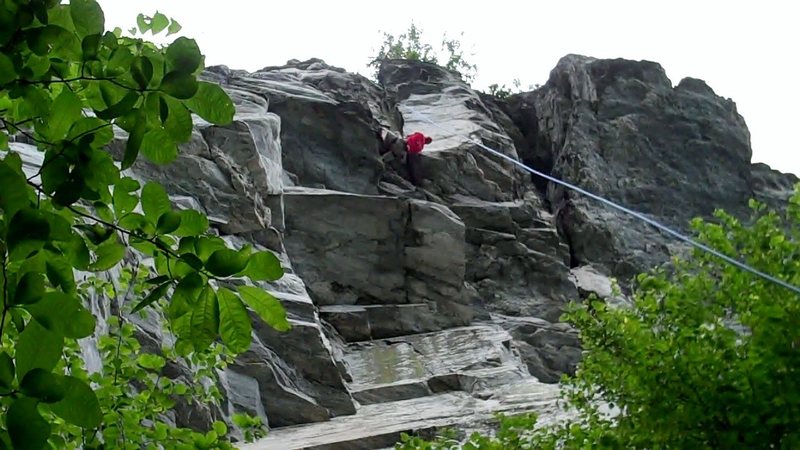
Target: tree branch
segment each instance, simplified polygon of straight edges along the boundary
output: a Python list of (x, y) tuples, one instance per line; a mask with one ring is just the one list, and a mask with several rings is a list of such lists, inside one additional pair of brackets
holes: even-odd
[[(65, 153), (67, 149), (66, 144), (58, 153), (51, 158), (47, 160), (45, 160), (36, 173), (27, 179), (29, 182), (38, 176), (40, 176), (45, 168), (54, 161), (61, 157)], [(95, 127), (80, 134), (67, 141), (70, 144), (79, 139), (87, 135), (98, 131), (113, 124), (111, 122)]]
[(53, 145), (52, 143), (41, 140), (36, 138), (32, 135), (12, 122), (10, 122), (4, 119), (0, 118), (6, 129), (9, 129), (9, 126), (13, 128), (18, 132), (22, 134), (27, 137), (33, 141), (42, 145)]
[[(106, 226), (124, 235), (147, 241), (154, 245), (165, 254), (174, 258), (180, 260), (181, 256), (158, 240), (156, 236), (152, 237), (146, 237), (138, 235), (132, 231), (119, 226), (113, 223), (91, 215), (82, 211), (74, 206), (67, 206), (66, 208), (77, 215), (91, 220), (95, 222)], [(197, 271), (208, 277), (209, 279), (220, 280), (220, 278), (204, 270), (201, 269)], [(46, 194), (41, 186), (28, 180), (28, 184), (38, 191)]]
[(62, 79), (38, 80), (34, 81), (30, 80), (18, 79), (14, 81), (24, 85), (44, 85), (48, 86), (51, 84), (62, 83), (66, 84), (78, 81), (106, 81), (125, 89), (134, 91), (147, 92), (157, 91), (157, 89), (146, 89), (131, 87), (119, 82), (115, 78), (103, 77), (93, 77), (80, 76), (72, 78)]

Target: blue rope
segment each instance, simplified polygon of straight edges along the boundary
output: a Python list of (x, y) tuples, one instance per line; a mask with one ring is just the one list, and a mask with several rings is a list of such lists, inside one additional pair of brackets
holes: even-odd
[[(701, 243), (697, 242), (689, 237), (635, 211), (587, 191), (579, 187), (536, 170), (511, 157), (491, 148), (468, 136), (469, 141), (492, 154), (506, 160), (530, 173), (577, 192), (634, 217), (684, 242), (713, 255), (739, 268), (794, 292), (800, 295), (800, 288), (750, 266)], [(413, 108), (408, 108), (415, 114), (435, 127), (452, 135), (458, 134), (439, 125)]]

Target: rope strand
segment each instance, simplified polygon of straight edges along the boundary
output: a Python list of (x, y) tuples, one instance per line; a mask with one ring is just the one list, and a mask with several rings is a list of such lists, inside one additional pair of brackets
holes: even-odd
[[(800, 295), (800, 288), (783, 280), (754, 268), (747, 264), (730, 257), (712, 248), (698, 242), (685, 235), (666, 226), (640, 213), (569, 183), (539, 171), (528, 166), (519, 161), (485, 145), (481, 142), (468, 136), (469, 141), (492, 154), (510, 162), (528, 172), (593, 199), (638, 219), (668, 234), (681, 241), (713, 255), (743, 270), (751, 273), (763, 279), (779, 285)], [(439, 125), (423, 114), (409, 107), (413, 114), (418, 116), (424, 121), (439, 129), (452, 135), (457, 135), (452, 131)]]

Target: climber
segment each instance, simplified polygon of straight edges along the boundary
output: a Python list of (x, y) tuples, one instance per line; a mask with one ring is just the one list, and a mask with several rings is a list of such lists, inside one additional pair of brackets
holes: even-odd
[(432, 138), (425, 136), (420, 132), (416, 132), (406, 137), (407, 157), (407, 168), (411, 181), (415, 186), (419, 186), (421, 182), (421, 153), (425, 145), (432, 143)]
[(430, 144), (433, 138), (425, 136), (421, 132), (416, 132), (402, 139), (389, 130), (382, 129), (377, 133), (380, 139), (381, 145), (380, 153), (383, 161), (387, 163), (393, 160), (398, 159), (406, 164), (410, 179), (415, 186), (419, 186), (421, 179), (421, 158), (420, 154), (426, 144)]

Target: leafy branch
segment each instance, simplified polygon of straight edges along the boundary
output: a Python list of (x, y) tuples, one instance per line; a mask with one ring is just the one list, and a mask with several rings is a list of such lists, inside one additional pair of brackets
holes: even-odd
[[(201, 211), (174, 209), (164, 188), (152, 181), (141, 186), (136, 180), (120, 175), (142, 156), (157, 164), (167, 164), (178, 156), (178, 145), (192, 138), (192, 113), (217, 126), (231, 123), (235, 112), (232, 101), (220, 86), (196, 78), (203, 69), (203, 57), (195, 41), (181, 36), (164, 48), (135, 37), (123, 37), (120, 30), (106, 31), (102, 9), (96, 0), (72, 0), (68, 2), (8, 2), (0, 7), (0, 149), (7, 150), (0, 162), (0, 221), (3, 310), (0, 320), (0, 446), (36, 450), (46, 447), (94, 448), (122, 443), (167, 441), (210, 448), (229, 448), (224, 424), (215, 423), (214, 435), (176, 427), (159, 416), (174, 406), (169, 395), (197, 396), (198, 391), (154, 374), (165, 366), (164, 358), (152, 354), (125, 359), (140, 347), (130, 325), (119, 316), (120, 337), (109, 350), (98, 335), (104, 365), (113, 365), (116, 370), (87, 374), (76, 341), (95, 334), (97, 318), (84, 305), (90, 294), (74, 277), (77, 272), (101, 273), (124, 264), (130, 247), (155, 257), (155, 276), (146, 282), (135, 275), (126, 295), (136, 302), (130, 314), (145, 308), (160, 309), (159, 300), (170, 295), (170, 306), (160, 311), (178, 339), (173, 356), (190, 354), (216, 368), (220, 350), (233, 354), (249, 349), (252, 326), (248, 308), (277, 330), (289, 329), (286, 313), (276, 298), (258, 287), (218, 288), (214, 282), (235, 277), (253, 282), (275, 280), (284, 275), (279, 261), (271, 252), (229, 248), (226, 242), (208, 232), (209, 220)], [(9, 145), (10, 135), (26, 136), (46, 158), (32, 177), (25, 174), (20, 153)], [(160, 13), (137, 17), (139, 31), (176, 33), (181, 26)], [(115, 138), (111, 126), (117, 126), (128, 133), (120, 167), (105, 147)], [(88, 278), (105, 302), (110, 295), (98, 276)], [(5, 327), (11, 308), (14, 327)], [(144, 385), (147, 392), (135, 393), (133, 386)], [(162, 384), (176, 388), (162, 395)]]

